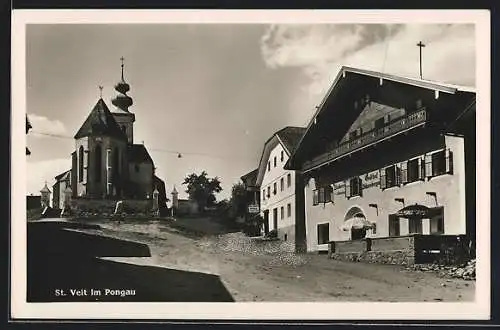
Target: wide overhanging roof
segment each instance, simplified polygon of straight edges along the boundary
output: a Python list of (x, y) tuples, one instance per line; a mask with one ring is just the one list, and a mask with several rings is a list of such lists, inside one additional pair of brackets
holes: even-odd
[(385, 73), (356, 68), (345, 66), (343, 66), (339, 71), (331, 86), (319, 106), (318, 106), (297, 146), (285, 165), (285, 169), (290, 169), (290, 163), (293, 161), (303, 142), (306, 137), (315, 123), (318, 116), (327, 108), (325, 105), (332, 95), (339, 87), (341, 81), (347, 77), (349, 73), (373, 78), (380, 79), (381, 83), (386, 80), (405, 85), (414, 86), (420, 88), (451, 94), (455, 94), (459, 92), (471, 93), (475, 94), (476, 92), (474, 87), (456, 85), (420, 79), (404, 77)]

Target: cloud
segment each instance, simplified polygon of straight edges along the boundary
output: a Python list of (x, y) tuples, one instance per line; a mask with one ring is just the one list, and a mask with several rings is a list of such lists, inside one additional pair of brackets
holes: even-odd
[(52, 120), (44, 116), (33, 114), (28, 114), (29, 120), (32, 126), (32, 132), (34, 136), (40, 137), (48, 134), (51, 135), (66, 135), (67, 131), (65, 125), (61, 121), (57, 120)]
[(46, 181), (50, 189), (55, 182), (54, 177), (59, 174), (71, 168), (71, 158), (61, 158), (59, 159), (54, 159), (39, 161), (28, 161), (27, 166), (27, 173), (26, 182), (27, 194), (39, 195), (39, 192), (43, 187)]
[(303, 85), (303, 94), (291, 100), (291, 107), (295, 113), (295, 121), (301, 125), (312, 113), (315, 105), (319, 103), (332, 83), (340, 68), (344, 65), (409, 77), (419, 77), (419, 53), (416, 44), (420, 41), (427, 45), (423, 50), (423, 78), (425, 79), (470, 86), (475, 86), (475, 25), (454, 24), (385, 25), (381, 24), (319, 24), (317, 25), (271, 25), (261, 39), (261, 54), (266, 66), (275, 69), (293, 67), (301, 69), (306, 78)]

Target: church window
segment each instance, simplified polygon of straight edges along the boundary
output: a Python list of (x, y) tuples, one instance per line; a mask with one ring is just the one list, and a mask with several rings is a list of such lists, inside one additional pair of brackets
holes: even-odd
[(83, 146), (80, 146), (78, 156), (79, 163), (78, 168), (78, 174), (79, 182), (81, 182), (83, 181), (84, 169), (84, 153)]
[(96, 182), (101, 182), (102, 172), (102, 149), (100, 145), (97, 145), (95, 149), (95, 178)]
[(119, 154), (119, 152), (118, 148), (116, 148), (114, 149), (113, 158), (113, 167), (114, 173), (119, 174), (120, 172)]

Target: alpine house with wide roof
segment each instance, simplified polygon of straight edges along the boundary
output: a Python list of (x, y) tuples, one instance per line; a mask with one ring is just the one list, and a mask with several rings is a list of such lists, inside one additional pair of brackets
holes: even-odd
[(286, 164), (285, 169), (301, 171), (304, 177), (307, 250), (312, 251), (327, 250), (331, 241), (350, 241), (369, 238), (373, 239), (414, 235), (467, 235), (473, 239), (475, 234), (475, 113), (476, 95), (473, 88), (456, 86), (347, 67), (342, 67), (307, 128), (297, 147)]

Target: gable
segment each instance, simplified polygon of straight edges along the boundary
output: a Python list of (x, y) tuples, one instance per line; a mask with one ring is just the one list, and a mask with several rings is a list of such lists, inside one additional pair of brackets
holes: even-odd
[(117, 123), (103, 99), (99, 99), (98, 101), (84, 122), (74, 137), (76, 139), (89, 136), (107, 136), (116, 138), (121, 139), (127, 139), (126, 135), (123, 132), (119, 127)]
[(348, 141), (351, 136), (355, 135), (359, 136), (359, 135), (370, 131), (376, 128), (378, 122), (385, 124), (390, 121), (405, 115), (406, 111), (404, 108), (395, 108), (395, 107), (379, 103), (372, 101), (365, 105), (364, 108), (349, 128), (344, 136), (340, 141), (340, 143)]

